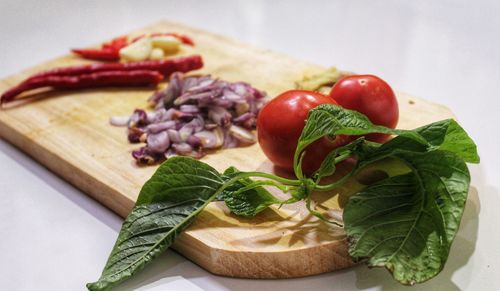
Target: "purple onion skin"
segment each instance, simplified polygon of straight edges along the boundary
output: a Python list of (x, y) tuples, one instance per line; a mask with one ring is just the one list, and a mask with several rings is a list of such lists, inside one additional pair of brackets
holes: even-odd
[(189, 136), (186, 142), (194, 148), (198, 148), (201, 147), (202, 143), (200, 138), (194, 135), (190, 135), (192, 136)]
[(152, 153), (149, 152), (146, 147), (142, 147), (137, 150), (132, 151), (132, 156), (139, 164), (152, 165), (156, 164), (164, 159), (164, 156)]
[(149, 134), (147, 137), (147, 147), (151, 152), (163, 154), (169, 147), (170, 145), (170, 141), (168, 137), (168, 133), (165, 131), (164, 131), (154, 134)]
[(139, 143), (142, 135), (145, 133), (143, 129), (135, 127), (128, 129), (128, 139), (130, 143)]
[(145, 111), (141, 109), (135, 109), (135, 111), (134, 112), (129, 120), (129, 127), (136, 127), (143, 126), (147, 124), (147, 115)]
[[(200, 158), (205, 155), (205, 149), (226, 148), (236, 147), (249, 142), (255, 142), (251, 130), (255, 129), (256, 123), (256, 117), (266, 98), (266, 93), (251, 87), (248, 83), (242, 82), (231, 83), (208, 76), (196, 77), (186, 77), (181, 73), (173, 73), (166, 88), (152, 95), (149, 99), (155, 107), (155, 111), (147, 113), (143, 110), (137, 108), (129, 119), (128, 126), (128, 138), (131, 143), (147, 142), (146, 146), (135, 151), (131, 154), (141, 164), (150, 164), (158, 162), (171, 155), (182, 155)], [(236, 124), (239, 131), (234, 132), (235, 126)]]

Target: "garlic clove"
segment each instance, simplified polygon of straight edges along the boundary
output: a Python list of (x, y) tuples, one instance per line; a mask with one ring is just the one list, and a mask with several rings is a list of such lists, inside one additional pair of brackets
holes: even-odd
[(121, 58), (127, 61), (142, 61), (148, 59), (151, 53), (152, 49), (152, 43), (150, 38), (144, 37), (135, 42), (121, 49), (120, 49), (119, 53)]

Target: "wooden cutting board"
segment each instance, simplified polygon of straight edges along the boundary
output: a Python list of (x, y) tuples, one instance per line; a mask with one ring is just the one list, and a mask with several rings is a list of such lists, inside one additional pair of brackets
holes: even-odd
[[(131, 151), (139, 146), (128, 143), (125, 130), (108, 125), (109, 116), (129, 115), (136, 108), (147, 107), (146, 99), (152, 94), (152, 89), (120, 89), (116, 88), (59, 92), (39, 92), (35, 101), (26, 102), (0, 111), (0, 135), (57, 174), (123, 217), (127, 215), (132, 208), (142, 185), (155, 172), (156, 166), (138, 167), (131, 158)], [(306, 276), (335, 270), (353, 265), (348, 255), (343, 230), (326, 224), (312, 217), (301, 204), (267, 210), (252, 219), (241, 218), (231, 215), (222, 202), (213, 202), (205, 209), (188, 230), (179, 237), (173, 248), (212, 273), (229, 276), (255, 278), (284, 278)], [(182, 54), (200, 53), (204, 58), (205, 67), (196, 73), (210, 74), (229, 81), (245, 81), (273, 96), (283, 91), (294, 87), (294, 81), (301, 79), (305, 72), (312, 73), (320, 71), (322, 67), (304, 62), (285, 55), (254, 47), (229, 38), (179, 24), (163, 21), (132, 33), (132, 37), (146, 32), (165, 31), (180, 32), (192, 36), (196, 43), (196, 47)], [(446, 107), (403, 94), (398, 94), (400, 109), (400, 128), (414, 128), (438, 120), (454, 116)], [(257, 144), (244, 148), (221, 150), (214, 154), (206, 156), (203, 160), (221, 171), (233, 164), (242, 171), (255, 170), (274, 171)], [(354, 179), (336, 192), (315, 197), (318, 210), (331, 209), (329, 215), (341, 217), (340, 207), (346, 200), (348, 196), (362, 186)], [(68, 66), (86, 62), (73, 56), (67, 55), (31, 68), (0, 81), (1, 93), (33, 73), (53, 67)]]

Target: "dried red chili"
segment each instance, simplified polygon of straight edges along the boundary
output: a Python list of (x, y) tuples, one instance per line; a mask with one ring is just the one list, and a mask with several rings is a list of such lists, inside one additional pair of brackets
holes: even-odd
[(197, 55), (193, 55), (191, 56), (181, 57), (162, 60), (151, 60), (135, 62), (121, 63), (92, 64), (58, 68), (51, 69), (47, 71), (36, 74), (29, 78), (29, 79), (52, 75), (63, 76), (71, 76), (106, 71), (121, 71), (144, 70), (151, 70), (160, 72), (166, 77), (170, 76), (173, 72), (187, 72), (193, 70), (199, 69), (203, 67), (203, 60), (201, 56)]
[(163, 79), (163, 75), (156, 71), (146, 70), (134, 70), (132, 71), (104, 71), (74, 76), (61, 76), (53, 75), (43, 76), (35, 78), (31, 78), (2, 94), (0, 98), (0, 104), (2, 104), (14, 100), (16, 96), (26, 91), (40, 88), (49, 87), (56, 89), (74, 89), (93, 88), (111, 86), (147, 86), (156, 85)]

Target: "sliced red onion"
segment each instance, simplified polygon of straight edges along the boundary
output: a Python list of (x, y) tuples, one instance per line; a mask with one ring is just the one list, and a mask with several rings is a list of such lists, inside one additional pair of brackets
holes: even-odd
[(127, 126), (129, 122), (130, 118), (129, 116), (114, 116), (109, 119), (109, 122), (111, 125), (120, 127)]
[(233, 148), (238, 146), (239, 145), (239, 141), (230, 134), (229, 131), (227, 131), (223, 133), (224, 135), (224, 141), (222, 147), (225, 148)]
[(162, 154), (169, 148), (170, 144), (169, 138), (167, 132), (163, 131), (155, 134), (149, 134), (147, 137), (147, 148), (153, 152), (158, 153), (162, 153)]
[(224, 98), (231, 101), (236, 102), (245, 100), (244, 99), (244, 97), (238, 94), (237, 94), (228, 88), (227, 88), (223, 90), (223, 98)]
[(181, 129), (180, 127), (179, 134), (182, 141), (187, 141), (188, 137), (192, 135), (194, 132), (194, 126), (190, 124), (185, 124)]
[(196, 133), (193, 135), (200, 139), (201, 144), (203, 148), (212, 149), (217, 148), (222, 146), (223, 140), (223, 136), (221, 136), (211, 131), (204, 130)]
[(172, 129), (168, 129), (167, 132), (168, 136), (172, 143), (178, 143), (182, 142), (179, 131)]
[(222, 127), (227, 127), (231, 124), (231, 120), (232, 116), (231, 115), (225, 108), (219, 107), (211, 107), (208, 112), (208, 116), (211, 120), (217, 124)]
[(181, 79), (183, 74), (175, 73), (170, 80), (169, 85), (165, 91), (165, 95), (162, 100), (162, 104), (164, 108), (168, 109), (172, 107), (175, 100), (181, 93), (182, 91), (182, 83)]
[(254, 114), (250, 112), (247, 112), (243, 114), (232, 120), (236, 124), (240, 124), (252, 118), (255, 118), (255, 116)]
[(198, 159), (202, 158), (205, 154), (205, 153), (199, 150), (194, 150), (192, 151), (183, 155), (188, 156), (189, 156), (193, 158)]
[(136, 127), (141, 126), (147, 124), (147, 115), (145, 111), (141, 109), (136, 109), (132, 115), (129, 120), (128, 126), (131, 127)]
[(179, 120), (183, 122), (188, 122), (192, 120), (195, 116), (194, 114), (190, 113), (183, 112), (175, 110), (177, 111), (173, 112), (172, 117), (173, 120)]
[(183, 94), (189, 90), (191, 88), (195, 86), (196, 86), (199, 81), (200, 80), (196, 77), (186, 77), (188, 78), (184, 78), (183, 81), (182, 87), (181, 94)]
[(199, 113), (199, 108), (195, 105), (181, 105), (180, 107), (180, 111), (182, 112), (189, 113)]
[(208, 130), (212, 130), (218, 127), (218, 125), (214, 123), (206, 123), (204, 127), (204, 128)]
[(238, 102), (235, 104), (235, 108), (236, 116), (240, 116), (248, 112), (250, 108), (250, 105), (246, 102)]
[(194, 149), (187, 143), (177, 143), (172, 145), (173, 149), (175, 150), (177, 154), (181, 155), (185, 155), (192, 152), (191, 151)]
[(146, 164), (151, 165), (156, 163), (161, 160), (162, 160), (162, 156), (148, 151), (147, 147), (142, 147), (137, 150), (132, 151), (132, 157), (142, 164)]
[(172, 108), (167, 110), (163, 108), (161, 108), (152, 113), (149, 113), (147, 119), (148, 123), (157, 123), (166, 121), (171, 120), (174, 114), (177, 110), (176, 110)]
[(143, 129), (142, 128), (132, 127), (130, 128), (128, 128), (128, 139), (130, 143), (136, 143), (141, 142), (141, 138), (145, 133)]
[(216, 138), (216, 146), (214, 147), (220, 147), (224, 144), (225, 136), (225, 131), (220, 127), (216, 127), (212, 132), (215, 134)]
[(232, 91), (241, 96), (246, 96), (244, 95), (248, 94), (248, 84), (247, 84), (243, 82), (238, 82), (231, 84), (230, 87), (232, 90)]
[(243, 128), (236, 125), (232, 125), (229, 129), (230, 134), (237, 139), (242, 142), (247, 144), (251, 144), (256, 142), (256, 138), (254, 134), (251, 132)]
[(198, 147), (202, 146), (202, 142), (200, 138), (195, 135), (192, 135), (188, 137), (186, 142), (194, 148), (200, 148)]
[(256, 117), (254, 113), (248, 112), (238, 117), (233, 120), (233, 123), (247, 129), (251, 129), (255, 128), (256, 122)]
[(167, 159), (174, 156), (178, 156), (177, 155), (174, 149), (172, 147), (170, 148), (164, 153), (164, 157)]
[(168, 120), (163, 122), (150, 124), (146, 127), (146, 132), (152, 134), (167, 130), (167, 129), (171, 129), (175, 128), (176, 124), (176, 122), (172, 120)]
[(203, 130), (204, 128), (205, 123), (204, 119), (200, 116), (198, 114), (193, 120), (189, 122), (190, 125), (191, 123), (194, 129), (194, 132), (198, 132)]
[(213, 101), (214, 104), (218, 107), (220, 107), (228, 109), (232, 107), (233, 107), (234, 103), (233, 101), (225, 99), (220, 98)]
[(188, 102), (191, 100), (191, 95), (189, 94), (185, 94), (180, 96), (176, 99), (175, 99), (173, 104), (174, 106), (178, 106)]
[(198, 85), (191, 87), (186, 91), (192, 93), (197, 93), (207, 91), (211, 89), (213, 89), (213, 87), (210, 87), (217, 81), (213, 79), (207, 79), (199, 81), (198, 80)]
[(265, 92), (260, 91), (243, 82), (232, 83), (207, 76), (199, 77), (186, 77), (181, 73), (173, 73), (166, 89), (157, 92), (148, 100), (155, 103), (155, 110), (146, 114), (145, 111), (139, 109), (134, 112), (131, 117), (122, 119), (114, 118), (110, 119), (110, 123), (117, 125), (128, 125), (128, 135), (130, 142), (146, 142), (147, 146), (134, 152), (134, 157), (141, 163), (150, 163), (177, 154), (200, 158), (205, 154), (203, 149), (228, 148), (236, 147), (242, 144), (253, 143), (257, 140), (251, 130), (255, 128), (256, 118), (258, 112), (263, 105), (266, 96)]

